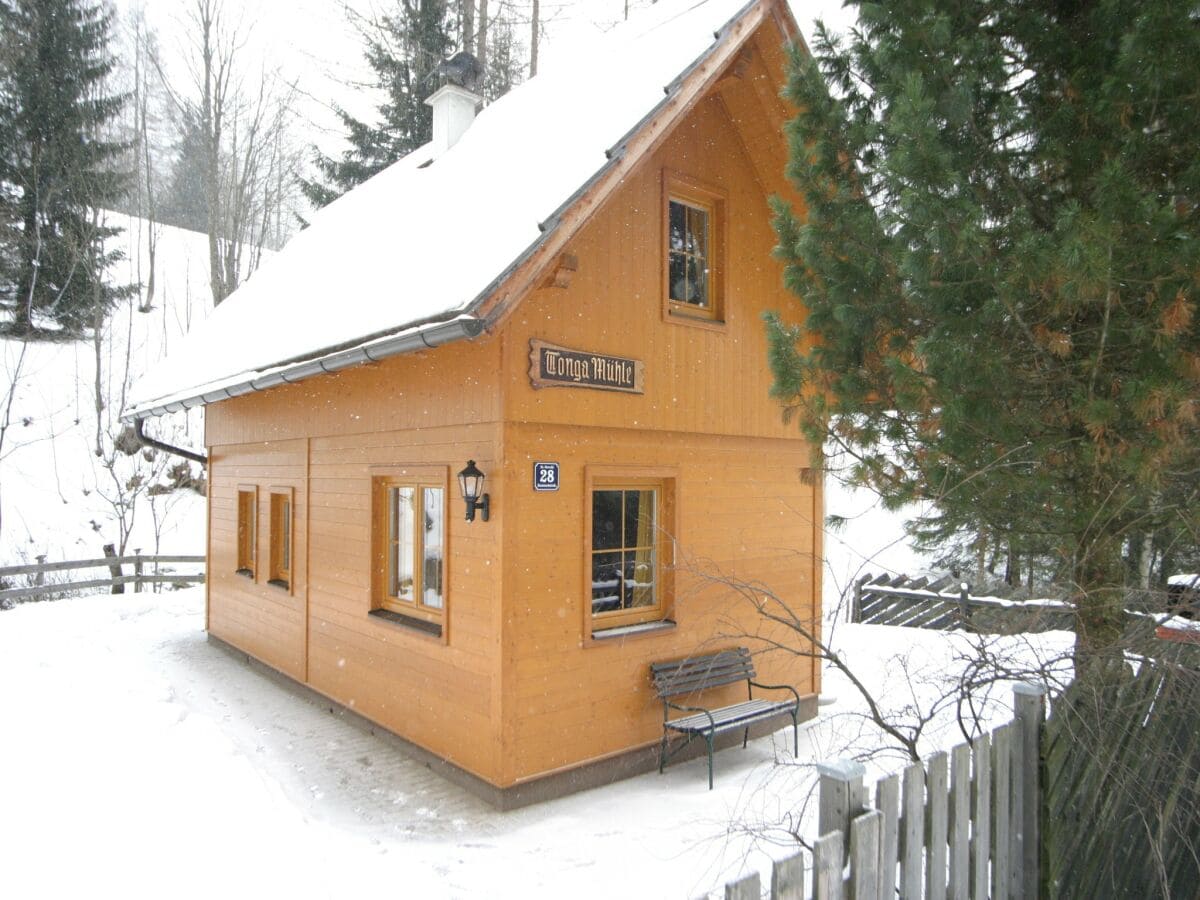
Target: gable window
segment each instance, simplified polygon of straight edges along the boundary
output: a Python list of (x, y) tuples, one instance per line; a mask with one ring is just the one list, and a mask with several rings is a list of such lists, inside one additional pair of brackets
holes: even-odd
[(710, 310), (712, 303), (709, 280), (711, 251), (709, 237), (710, 211), (681, 200), (669, 199), (668, 264), (669, 297), (672, 302), (688, 304), (701, 310)]
[(671, 600), (667, 566), (671, 549), (668, 520), (671, 514), (671, 478), (592, 478), (589, 494), (590, 527), (588, 566), (592, 631), (666, 620)]
[(668, 316), (679, 319), (720, 323), (723, 319), (722, 305), (724, 233), (724, 198), (716, 189), (703, 187), (680, 176), (668, 174), (664, 178), (665, 269), (664, 276), (665, 311)]
[(292, 490), (288, 488), (272, 488), (270, 492), (270, 510), (269, 584), (290, 590), (292, 581)]
[(375, 570), (373, 606), (383, 617), (432, 635), (441, 636), (443, 629), (442, 621), (446, 603), (445, 560), (445, 515), (446, 501), (445, 472), (376, 478), (374, 485)]
[(237, 574), (254, 579), (256, 574), (255, 568), (257, 541), (257, 488), (253, 486), (239, 487), (237, 495), (237, 561), (235, 570)]

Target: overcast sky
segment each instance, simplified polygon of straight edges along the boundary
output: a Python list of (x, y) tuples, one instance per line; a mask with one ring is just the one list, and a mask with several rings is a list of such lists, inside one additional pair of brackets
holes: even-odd
[[(376, 96), (359, 86), (372, 77), (362, 58), (362, 42), (347, 18), (346, 7), (368, 15), (373, 10), (388, 10), (393, 0), (223, 0), (231, 21), (237, 21), (244, 36), (246, 72), (254, 77), (261, 66), (277, 69), (286, 81), (294, 81), (307, 99), (301, 104), (310, 139), (331, 153), (341, 146), (341, 129), (330, 108), (337, 102), (358, 117), (373, 119)], [(540, 6), (545, 32), (541, 49), (541, 72), (553, 71), (556, 55), (580, 37), (610, 28), (624, 16), (625, 0), (542, 0)], [(119, 10), (141, 4), (151, 25), (157, 30), (166, 68), (174, 80), (187, 77), (183, 62), (189, 30), (187, 24), (194, 0), (116, 0)], [(820, 16), (831, 25), (842, 29), (850, 19), (840, 0), (789, 0), (806, 39), (811, 39), (813, 18)], [(526, 16), (529, 0), (507, 0)], [(631, 11), (649, 5), (649, 0), (629, 0)]]

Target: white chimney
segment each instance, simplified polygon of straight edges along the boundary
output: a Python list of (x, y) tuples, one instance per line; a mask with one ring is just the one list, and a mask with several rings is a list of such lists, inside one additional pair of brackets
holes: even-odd
[(455, 144), (471, 124), (475, 116), (477, 107), (482, 103), (482, 97), (463, 87), (452, 83), (447, 83), (441, 87), (425, 101), (433, 109), (432, 136), (432, 145), (435, 159)]

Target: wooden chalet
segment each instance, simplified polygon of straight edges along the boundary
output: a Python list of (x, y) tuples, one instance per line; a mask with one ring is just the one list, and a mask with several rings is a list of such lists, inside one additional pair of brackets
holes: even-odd
[[(749, 601), (707, 575), (754, 580), (786, 600), (805, 625), (819, 621), (822, 499), (820, 482), (806, 477), (811, 450), (770, 397), (763, 312), (795, 308), (774, 259), (769, 196), (792, 194), (785, 178), (783, 71), (796, 26), (783, 0), (664, 0), (572, 60), (571, 70), (541, 75), (475, 115), (478, 97), (450, 82), (435, 97), (435, 141), (334, 203), (218, 309), (138, 390), (136, 420), (204, 403), (209, 474), (208, 634), (394, 734), (499, 805), (514, 805), (655, 767), (664, 716), (650, 681), (650, 664), (743, 645), (752, 648), (761, 680), (796, 687), (805, 717), (815, 714), (820, 665), (806, 657), (765, 649), (774, 638), (797, 646), (799, 637), (764, 620)], [(459, 474), (485, 477), (478, 504), (465, 502)]]

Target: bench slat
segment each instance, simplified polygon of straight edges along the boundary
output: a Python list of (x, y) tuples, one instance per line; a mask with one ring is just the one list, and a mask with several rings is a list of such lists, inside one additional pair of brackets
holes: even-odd
[(693, 657), (666, 663), (655, 663), (651, 665), (652, 680), (657, 694), (661, 698), (682, 695), (754, 678), (755, 673), (749, 652), (745, 647), (700, 657)]
[(783, 712), (789, 712), (795, 705), (793, 701), (777, 701), (755, 700), (711, 710), (712, 721), (702, 712), (666, 722), (665, 727), (681, 732), (703, 733), (711, 730), (720, 731), (735, 727), (741, 727), (753, 721), (770, 717)]

